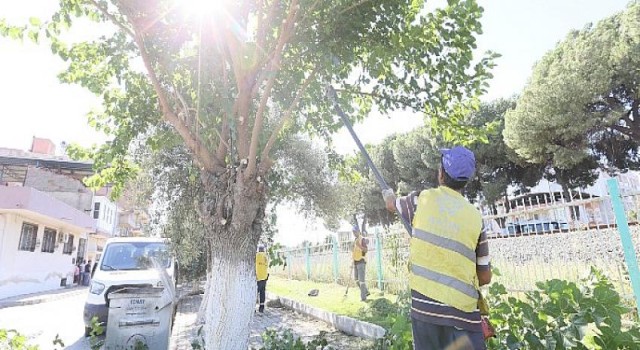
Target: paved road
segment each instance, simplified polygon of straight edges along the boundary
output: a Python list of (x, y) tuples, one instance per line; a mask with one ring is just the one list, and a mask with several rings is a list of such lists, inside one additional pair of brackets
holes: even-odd
[(41, 349), (54, 349), (53, 342), (57, 333), (65, 345), (65, 349), (80, 350), (90, 349), (88, 340), (84, 338), (83, 310), (86, 294), (75, 292), (70, 296), (56, 300), (31, 305), (11, 307), (0, 309), (0, 328), (15, 329), (31, 339), (32, 344), (39, 345)]

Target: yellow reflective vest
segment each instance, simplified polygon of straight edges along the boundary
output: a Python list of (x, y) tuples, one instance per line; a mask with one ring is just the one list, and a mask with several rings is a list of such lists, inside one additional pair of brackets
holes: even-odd
[(266, 280), (268, 276), (268, 270), (267, 272), (268, 265), (267, 256), (265, 252), (257, 252), (256, 257), (256, 277), (258, 281)]
[(362, 236), (358, 236), (354, 242), (353, 249), (352, 253), (353, 261), (361, 261), (365, 256), (365, 252), (361, 249), (362, 241)]
[(445, 186), (423, 191), (418, 198), (416, 211), (413, 220), (413, 229), (410, 247), (410, 287), (423, 295), (466, 312), (474, 311), (478, 304), (478, 283), (476, 271), (476, 248), (482, 227), (481, 213), (459, 193)]

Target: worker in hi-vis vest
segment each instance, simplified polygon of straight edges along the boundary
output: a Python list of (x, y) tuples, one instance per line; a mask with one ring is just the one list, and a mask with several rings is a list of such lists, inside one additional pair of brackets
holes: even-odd
[(388, 210), (393, 212), (397, 209), (406, 220), (412, 223), (410, 246), (410, 285), (412, 297), (411, 314), (414, 349), (419, 350), (463, 349), (484, 350), (486, 346), (479, 306), (479, 286), (490, 283), (492, 277), (487, 239), (480, 212), (461, 195), (465, 186), (474, 176), (476, 164), (474, 154), (466, 148), (459, 146), (441, 151), (441, 162), (438, 174), (439, 187), (425, 190), (420, 193), (413, 192), (404, 197), (396, 198), (392, 190), (383, 190), (383, 196)]
[(367, 239), (363, 237), (359, 229), (355, 225), (352, 230), (355, 237), (352, 254), (353, 259), (354, 277), (358, 284), (360, 289), (360, 295), (362, 301), (366, 301), (367, 297), (369, 294), (368, 290), (366, 286), (365, 278), (366, 274), (366, 263), (365, 256), (367, 252)]
[(267, 255), (265, 252), (265, 246), (261, 244), (258, 247), (258, 251), (256, 254), (256, 272), (257, 286), (259, 297), (259, 307), (258, 312), (263, 313), (264, 311), (266, 295), (266, 284), (269, 276), (268, 271), (268, 262)]

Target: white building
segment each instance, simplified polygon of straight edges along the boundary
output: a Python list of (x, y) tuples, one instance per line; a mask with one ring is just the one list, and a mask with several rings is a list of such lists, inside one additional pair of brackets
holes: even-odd
[[(609, 195), (609, 191), (607, 183), (612, 177), (600, 171), (599, 177), (592, 186), (569, 191), (565, 193), (560, 185), (543, 179), (527, 193), (510, 196), (508, 202), (503, 201), (496, 203), (497, 215), (492, 215), (489, 207), (482, 207), (483, 213), (488, 223), (492, 219), (496, 219), (504, 230), (511, 233), (518, 232), (544, 232), (557, 230), (608, 227), (615, 224), (615, 219)], [(616, 175), (623, 203), (630, 223), (637, 222), (640, 205), (640, 173), (633, 171)]]
[(88, 232), (95, 231), (95, 223), (90, 216), (47, 194), (28, 187), (0, 186), (0, 299), (13, 296), (55, 289), (71, 283), (73, 278), (74, 262), (82, 252), (80, 244), (88, 238)]
[(109, 198), (109, 193), (108, 189), (101, 189), (94, 194), (91, 207), (91, 217), (96, 221), (96, 230), (90, 236), (87, 249), (87, 260), (96, 261), (100, 258), (105, 245), (108, 238), (117, 236), (118, 216), (118, 208), (116, 203)]

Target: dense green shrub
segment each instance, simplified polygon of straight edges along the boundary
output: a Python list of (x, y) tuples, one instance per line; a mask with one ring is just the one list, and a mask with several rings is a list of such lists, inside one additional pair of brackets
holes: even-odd
[[(384, 303), (384, 309), (389, 311), (386, 315), (384, 322), (387, 326), (387, 332), (382, 339), (378, 339), (370, 349), (373, 350), (399, 350), (412, 349), (413, 345), (412, 332), (410, 316), (410, 292), (407, 290), (399, 295), (397, 302), (390, 307)], [(382, 307), (379, 307), (380, 311), (382, 311)]]
[(619, 295), (608, 279), (599, 271), (592, 268), (590, 276), (582, 281), (581, 287), (574, 283), (560, 280), (553, 280), (538, 283), (536, 291), (525, 293), (524, 298), (509, 296), (504, 286), (497, 284), (491, 285), (488, 299), (491, 306), (491, 320), (496, 329), (497, 337), (489, 342), (489, 349), (625, 349), (640, 349), (640, 329), (635, 321), (628, 325), (623, 324), (623, 318), (636, 320), (635, 316), (630, 313), (630, 309), (624, 306)]
[(379, 299), (374, 299), (366, 306), (360, 309), (356, 318), (368, 322), (379, 325), (385, 328), (389, 328), (393, 325), (392, 321), (388, 316), (397, 312), (399, 305), (385, 298), (377, 298)]
[[(553, 280), (538, 283), (536, 291), (525, 293), (523, 298), (517, 298), (508, 294), (503, 285), (495, 283), (490, 287), (487, 299), (491, 308), (491, 321), (496, 329), (497, 336), (488, 341), (489, 350), (515, 349), (548, 350), (573, 349), (579, 350), (586, 349), (602, 350), (617, 349), (640, 349), (640, 330), (636, 316), (623, 302), (610, 281), (598, 270), (592, 269), (589, 277), (583, 280), (579, 286), (572, 282)], [(384, 338), (377, 341), (371, 350), (399, 350), (412, 348), (412, 338), (410, 316), (410, 301), (409, 294), (404, 294), (394, 306), (394, 310), (387, 315), (388, 331)], [(386, 304), (383, 309), (388, 309)]]

